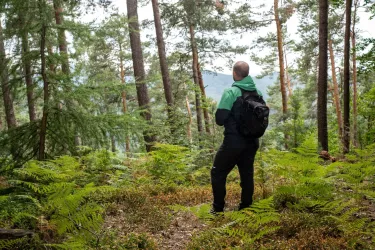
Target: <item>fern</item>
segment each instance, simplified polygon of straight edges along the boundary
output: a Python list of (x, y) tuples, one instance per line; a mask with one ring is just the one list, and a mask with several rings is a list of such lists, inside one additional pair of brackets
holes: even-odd
[(24, 247), (28, 246), (27, 245), (28, 238), (19, 238), (21, 239), (3, 240), (0, 239), (0, 249), (25, 249)]
[(273, 203), (273, 197), (269, 197), (271, 198), (261, 200), (252, 205), (249, 209), (245, 209), (244, 211), (234, 212), (230, 214), (230, 218), (233, 222), (228, 223), (221, 227), (215, 230), (220, 233), (224, 233), (232, 237), (238, 237), (247, 244), (252, 245), (256, 241), (260, 239), (265, 235), (268, 235), (273, 233), (279, 229), (278, 223), (280, 222), (280, 216), (274, 208)]
[(214, 217), (215, 216), (210, 213), (211, 205), (209, 204), (202, 204), (197, 206), (191, 207), (187, 207), (180, 205), (174, 205), (169, 207), (174, 211), (179, 211), (190, 212), (194, 214), (197, 217), (202, 220), (209, 221), (211, 221)]
[[(83, 249), (78, 246), (84, 242), (92, 240), (98, 241), (101, 236), (100, 232), (103, 221), (102, 215), (105, 207), (98, 203), (95, 196), (97, 194), (104, 195), (105, 193), (112, 192), (115, 188), (108, 186), (97, 186), (97, 174), (90, 171), (96, 172), (102, 169), (112, 171), (110, 154), (93, 152), (88, 155), (93, 158), (105, 157), (101, 161), (97, 161), (88, 169), (84, 162), (88, 163), (88, 158), (81, 160), (73, 157), (65, 156), (46, 162), (31, 161), (27, 163), (21, 168), (14, 171), (14, 179), (8, 182), (17, 188), (21, 194), (0, 198), (0, 205), (3, 203), (8, 204), (11, 198), (19, 204), (21, 203), (36, 207), (31, 211), (19, 209), (12, 214), (11, 210), (0, 213), (0, 217), (6, 218), (11, 223), (25, 228), (32, 227), (36, 227), (40, 213), (46, 218), (50, 218), (49, 224), (56, 230), (59, 236), (69, 238), (68, 250), (74, 246), (74, 242), (79, 242), (77, 249)], [(88, 183), (87, 180), (94, 180), (95, 182)], [(106, 163), (110, 164), (103, 168)]]

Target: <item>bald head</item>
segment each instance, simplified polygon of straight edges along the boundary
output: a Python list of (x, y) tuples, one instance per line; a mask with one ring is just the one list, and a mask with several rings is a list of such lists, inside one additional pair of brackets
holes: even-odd
[(242, 61), (239, 61), (235, 63), (233, 67), (233, 78), (236, 82), (237, 81), (241, 80), (249, 75), (249, 66), (246, 62)]

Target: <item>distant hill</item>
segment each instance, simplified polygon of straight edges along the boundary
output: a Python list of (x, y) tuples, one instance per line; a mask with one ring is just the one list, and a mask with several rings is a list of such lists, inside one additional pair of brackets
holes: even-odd
[[(202, 74), (207, 96), (212, 98), (216, 101), (219, 102), (224, 89), (230, 88), (233, 83), (233, 79), (232, 75), (223, 74), (209, 71), (203, 71)], [(252, 77), (257, 87), (262, 93), (265, 99), (269, 97), (267, 93), (267, 88), (274, 83), (277, 78), (277, 73), (274, 73), (272, 77), (267, 76), (258, 80), (254, 75)]]

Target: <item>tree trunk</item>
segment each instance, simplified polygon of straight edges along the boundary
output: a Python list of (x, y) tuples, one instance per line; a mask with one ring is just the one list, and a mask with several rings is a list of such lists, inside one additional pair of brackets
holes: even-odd
[(198, 55), (196, 43), (195, 39), (194, 26), (191, 24), (189, 27), (190, 37), (190, 41), (192, 52), (193, 61), (192, 65), (193, 73), (193, 77), (195, 85), (196, 108), (197, 121), (198, 131), (201, 136), (203, 134), (202, 113), (201, 102), (201, 98), (199, 88), (198, 64)]
[(328, 140), (327, 117), (327, 84), (328, 58), (327, 54), (328, 32), (328, 0), (319, 0), (319, 60), (318, 83), (318, 98), (317, 102), (318, 134), (318, 142), (321, 149), (322, 150), (328, 151)]
[(331, 63), (332, 76), (333, 84), (333, 94), (335, 107), (336, 111), (338, 126), (338, 130), (340, 142), (342, 143), (343, 135), (343, 127), (341, 109), (340, 100), (340, 96), (337, 79), (336, 77), (334, 55), (333, 51), (332, 40), (329, 40), (329, 48)]
[(25, 28), (26, 22), (25, 24), (24, 13), (19, 14), (19, 16), (21, 22), (23, 30), (20, 32), (22, 32), (21, 36), (22, 46), (22, 57), (25, 80), (27, 92), (27, 97), (29, 116), (30, 121), (35, 121), (36, 119), (36, 114), (34, 100), (34, 86), (32, 78), (31, 62), (29, 58), (30, 55), (28, 39), (28, 32)]
[[(120, 67), (121, 73), (120, 71), (121, 78), (121, 82), (125, 85), (126, 85), (125, 78), (125, 73), (123, 61), (123, 57), (122, 52), (123, 54), (121, 43), (119, 43), (120, 53)], [(126, 114), (127, 110), (127, 95), (125, 90), (123, 91), (122, 92), (122, 97), (123, 113)], [(125, 141), (126, 141), (125, 145), (125, 149), (126, 153), (129, 153), (130, 151), (130, 142), (129, 137), (127, 134), (126, 137)]]
[(22, 229), (8, 229), (0, 228), (0, 238), (1, 240), (5, 240), (18, 239), (26, 237), (32, 238), (33, 237), (35, 233), (31, 231)]
[(207, 103), (205, 89), (203, 81), (202, 73), (201, 72), (200, 65), (198, 62), (198, 68), (197, 66), (198, 71), (199, 85), (200, 87), (202, 100), (203, 112), (205, 123), (206, 134), (211, 134), (210, 123), (210, 118), (209, 113), (207, 107)]
[(62, 58), (62, 71), (67, 77), (70, 73), (69, 63), (67, 47), (67, 43), (65, 33), (65, 29), (60, 27), (63, 25), (63, 17), (62, 12), (63, 14), (63, 9), (61, 5), (61, 0), (53, 0), (53, 4), (55, 12), (55, 16), (56, 24), (58, 27), (58, 39), (60, 55)]
[[(50, 43), (48, 43), (47, 46), (47, 51), (49, 56), (52, 57), (53, 55), (53, 51), (52, 47)], [(49, 64), (49, 69), (50, 73), (55, 73), (55, 65), (52, 63)]]
[[(151, 120), (152, 116), (150, 107), (147, 86), (145, 82), (145, 71), (144, 67), (143, 54), (141, 44), (139, 29), (138, 17), (137, 8), (137, 0), (127, 0), (127, 7), (129, 23), (129, 32), (133, 62), (134, 74), (136, 85), (138, 102), (139, 106), (142, 110), (141, 114), (148, 122), (150, 126), (152, 125)], [(146, 144), (146, 149), (148, 153), (152, 146), (155, 141), (155, 137), (150, 131), (144, 130), (144, 137)]]
[(156, 34), (158, 50), (160, 65), (162, 76), (163, 83), (166, 102), (167, 102), (168, 110), (167, 109), (170, 124), (174, 123), (173, 122), (173, 103), (174, 103), (169, 73), (166, 55), (165, 49), (165, 45), (164, 41), (162, 28), (159, 10), (159, 7), (158, 0), (152, 0), (153, 11), (154, 15), (154, 19)]
[(345, 30), (344, 53), (344, 135), (343, 139), (344, 143), (344, 154), (349, 153), (350, 141), (350, 86), (350, 82), (349, 84), (350, 78), (350, 36), (351, 16), (351, 12), (352, 0), (346, 0), (346, 19)]
[(288, 100), (292, 95), (292, 86), (290, 77), (288, 72), (288, 68), (287, 57), (285, 52), (285, 48), (284, 50), (285, 64), (285, 73), (287, 82), (288, 94)]
[[(49, 95), (49, 84), (46, 73), (46, 61), (45, 54), (46, 32), (46, 26), (43, 22), (42, 26), (41, 35), (40, 49), (41, 59), (41, 73), (43, 81), (44, 103), (43, 108), (43, 112), (40, 130), (39, 152), (38, 159), (40, 161), (45, 159), (45, 146), (46, 142), (47, 122), (48, 115)], [(40, 10), (45, 9), (40, 6)]]
[[(276, 24), (277, 32), (278, 54), (279, 59), (280, 79), (280, 90), (282, 97), (282, 102), (283, 122), (284, 122), (286, 118), (287, 112), (287, 97), (285, 83), (285, 68), (284, 64), (283, 45), (283, 40), (281, 23), (279, 18), (278, 1), (279, 0), (274, 0), (274, 12)], [(288, 135), (286, 131), (284, 131), (285, 148), (287, 149), (288, 148), (287, 141), (288, 139)]]
[[(185, 100), (187, 110), (189, 119), (189, 123), (187, 125), (187, 135), (190, 143), (192, 143), (192, 134), (191, 130), (192, 122), (192, 117), (188, 95), (186, 95)], [(184, 82), (184, 86), (186, 90), (186, 85)]]
[(358, 115), (357, 100), (357, 77), (356, 56), (356, 35), (355, 28), (356, 20), (357, 8), (359, 0), (355, 0), (354, 6), (353, 21), (351, 36), (352, 42), (352, 46), (353, 52), (352, 56), (353, 68), (353, 132), (352, 130), (353, 136), (353, 144), (356, 149), (359, 145), (358, 140), (357, 117)]
[[(55, 12), (55, 18), (56, 24), (58, 27), (58, 40), (59, 46), (60, 56), (62, 60), (61, 66), (63, 74), (69, 79), (70, 75), (69, 57), (68, 54), (66, 37), (65, 33), (65, 29), (60, 26), (62, 26), (64, 21), (63, 16), (62, 0), (53, 0), (53, 4)], [(81, 146), (82, 141), (80, 135), (77, 133), (75, 133), (75, 139), (74, 141), (76, 146)], [(78, 103), (73, 101), (73, 103), (68, 100), (64, 100), (66, 101), (66, 105), (68, 108), (75, 105), (78, 105)], [(72, 88), (68, 87), (64, 90), (70, 93), (71, 89)]]
[(0, 106), (0, 131), (3, 131), (3, 124), (2, 113), (2, 109)]
[(7, 125), (9, 130), (10, 129), (16, 127), (17, 125), (14, 108), (13, 104), (13, 100), (10, 89), (9, 82), (8, 68), (6, 55), (4, 43), (4, 39), (2, 30), (1, 21), (0, 23), (0, 62), (1, 84), (2, 90), (5, 112)]
[(115, 138), (112, 134), (111, 139), (111, 150), (112, 152), (116, 152), (116, 143)]

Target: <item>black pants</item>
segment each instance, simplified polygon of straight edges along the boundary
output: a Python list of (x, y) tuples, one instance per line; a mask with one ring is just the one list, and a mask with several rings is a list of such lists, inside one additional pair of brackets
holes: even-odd
[(254, 191), (254, 160), (259, 144), (256, 142), (252, 143), (249, 143), (246, 147), (238, 148), (229, 147), (224, 144), (221, 146), (216, 155), (214, 160), (214, 164), (211, 170), (211, 181), (214, 199), (213, 204), (213, 209), (217, 212), (222, 212), (225, 204), (226, 188), (226, 179), (231, 170), (237, 165), (239, 170), (240, 175), (242, 192), (241, 193), (241, 198), (240, 209), (248, 207), (252, 204), (252, 198)]

